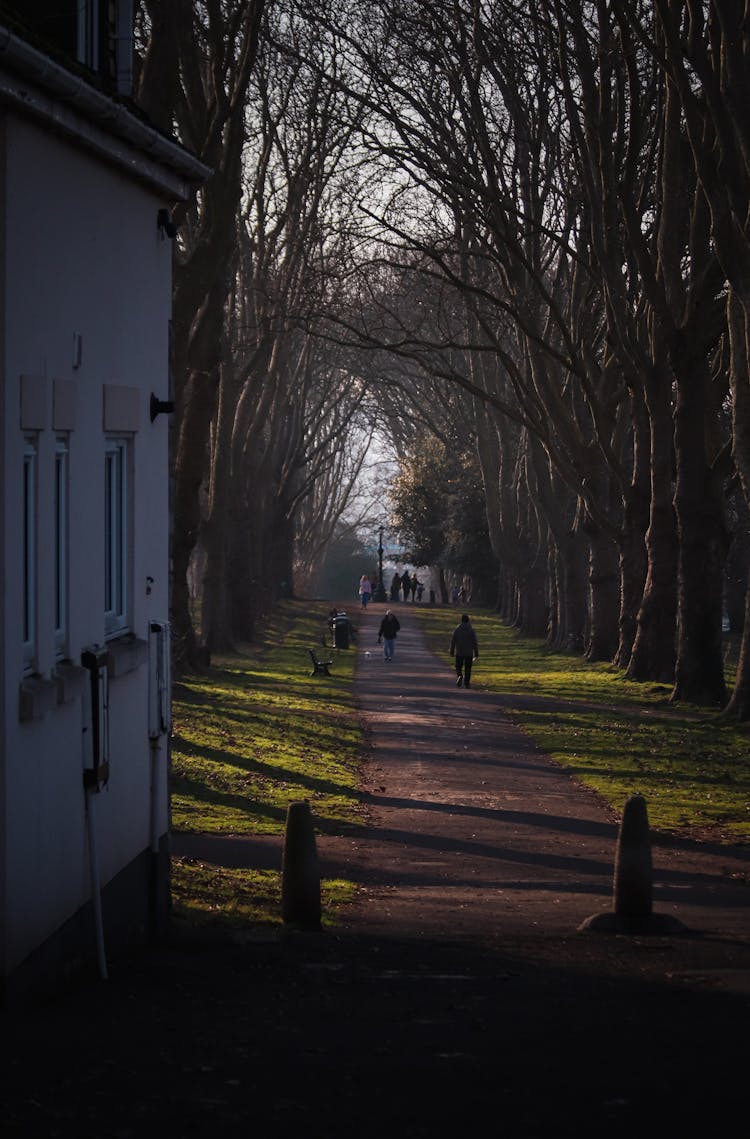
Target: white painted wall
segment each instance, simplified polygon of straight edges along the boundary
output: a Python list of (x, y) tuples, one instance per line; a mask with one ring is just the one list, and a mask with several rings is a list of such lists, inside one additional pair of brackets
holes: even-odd
[[(55, 675), (53, 522), (54, 398), (56, 380), (75, 385), (75, 424), (69, 435), (70, 502), (69, 657), (76, 665), (85, 646), (104, 642), (104, 462), (103, 395), (106, 384), (134, 389), (138, 424), (132, 435), (135, 492), (132, 561), (132, 633), (146, 640), (149, 619), (168, 619), (168, 416), (149, 421), (150, 394), (167, 399), (172, 246), (157, 231), (158, 195), (66, 141), (9, 112), (6, 121), (3, 288), (5, 297), (3, 376), (3, 544), (5, 551), (3, 650), (5, 660), (1, 752), (3, 835), (0, 856), (2, 924), (2, 972), (7, 974), (91, 898), (83, 784), (81, 690), (74, 687), (70, 703), (56, 704), (41, 720), (19, 721), (19, 691), (24, 675), (21, 614), (22, 431), (20, 418), (21, 376), (37, 377), (44, 425), (37, 433), (39, 452), (38, 531), (39, 535), (37, 669), (43, 679)], [(110, 683), (110, 779), (96, 801), (103, 884), (149, 846), (150, 754), (147, 727), (147, 668), (145, 664)], [(162, 764), (159, 833), (167, 831), (165, 776)], [(73, 334), (81, 336), (81, 367), (73, 367)]]

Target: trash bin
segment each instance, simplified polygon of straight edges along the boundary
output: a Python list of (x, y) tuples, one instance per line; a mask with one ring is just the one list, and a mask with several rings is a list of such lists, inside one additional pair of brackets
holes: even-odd
[(339, 613), (334, 620), (333, 624), (334, 642), (334, 647), (342, 649), (348, 649), (350, 638), (350, 623), (348, 617), (344, 614)]

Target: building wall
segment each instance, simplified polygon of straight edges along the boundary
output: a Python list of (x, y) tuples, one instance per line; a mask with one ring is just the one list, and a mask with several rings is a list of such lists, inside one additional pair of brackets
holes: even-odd
[[(92, 899), (83, 774), (90, 751), (85, 676), (80, 672), (81, 652), (88, 646), (109, 644), (117, 664), (109, 683), (109, 780), (96, 796), (98, 859), (103, 887), (145, 854), (151, 845), (152, 756), (148, 732), (148, 666), (145, 649), (150, 621), (168, 619), (168, 417), (150, 418), (150, 395), (167, 398), (172, 246), (157, 229), (158, 195), (66, 141), (9, 112), (4, 124), (4, 278), (3, 439), (4, 657), (2, 749), (3, 835), (0, 868), (3, 879), (2, 973), (8, 975)], [(104, 613), (104, 479), (105, 431), (128, 441), (132, 493), (128, 635), (108, 642)], [(27, 434), (37, 446), (37, 626), (35, 661), (24, 662), (22, 606), (23, 582), (23, 454)], [(56, 438), (67, 438), (69, 487), (68, 664), (60, 660), (55, 642), (54, 474)], [(164, 739), (159, 755), (157, 837), (168, 831)]]

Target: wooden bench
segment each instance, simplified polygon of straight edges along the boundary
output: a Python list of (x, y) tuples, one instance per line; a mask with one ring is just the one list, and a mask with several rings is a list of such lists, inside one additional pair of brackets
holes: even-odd
[(330, 676), (329, 666), (333, 664), (333, 660), (323, 660), (319, 659), (314, 649), (308, 649), (314, 670), (309, 675), (314, 676), (319, 674), (322, 675)]

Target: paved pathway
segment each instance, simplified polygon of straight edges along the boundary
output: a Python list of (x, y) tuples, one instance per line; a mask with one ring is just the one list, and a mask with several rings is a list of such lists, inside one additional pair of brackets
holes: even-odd
[[(612, 858), (617, 829), (603, 803), (550, 762), (508, 717), (503, 699), (482, 687), (481, 647), (471, 690), (456, 687), (454, 670), (430, 653), (409, 606), (394, 607), (402, 623), (394, 660), (386, 663), (374, 642), (383, 606), (374, 605), (360, 618), (356, 688), (371, 748), (365, 776), (372, 831), (363, 839), (359, 853), (365, 876), (376, 886), (358, 917), (371, 926), (410, 926), (410, 912), (425, 935), (477, 934), (535, 922), (542, 907), (552, 921), (572, 927), (594, 910), (606, 908), (612, 885)], [(533, 915), (527, 904), (527, 894), (534, 894)]]
[[(611, 908), (617, 821), (606, 803), (538, 749), (508, 715), (509, 698), (487, 690), (483, 685), (481, 649), (470, 692), (456, 687), (452, 668), (429, 651), (409, 605), (392, 606), (402, 623), (394, 661), (384, 662), (376, 631), (386, 606), (372, 603), (366, 611), (349, 612), (358, 635), (348, 652), (357, 652), (355, 685), (370, 751), (363, 771), (369, 824), (340, 836), (320, 835), (318, 845), (322, 875), (353, 878), (364, 886), (359, 902), (341, 914), (345, 929), (364, 934), (506, 942), (511, 937), (557, 939), (576, 932), (583, 919)], [(729, 848), (676, 840), (653, 845), (655, 912), (677, 918), (693, 932), (750, 943), (750, 848)], [(280, 867), (281, 838), (220, 839), (175, 835), (174, 851), (233, 866)], [(750, 987), (750, 975), (744, 962), (742, 984)]]
[[(409, 605), (392, 606), (402, 623), (394, 662), (385, 662), (375, 636), (385, 605), (371, 605), (358, 621), (356, 689), (371, 747), (365, 775), (372, 829), (353, 846), (352, 855), (369, 887), (365, 905), (354, 911), (353, 921), (386, 931), (393, 926), (434, 936), (507, 937), (509, 933), (574, 931), (587, 916), (611, 908), (617, 824), (608, 806), (536, 747), (508, 715), (508, 698), (483, 688), (481, 650), (469, 691), (456, 687), (453, 670), (429, 651)], [(673, 915), (697, 930), (750, 936), (749, 851), (677, 842), (653, 848), (655, 911)]]

